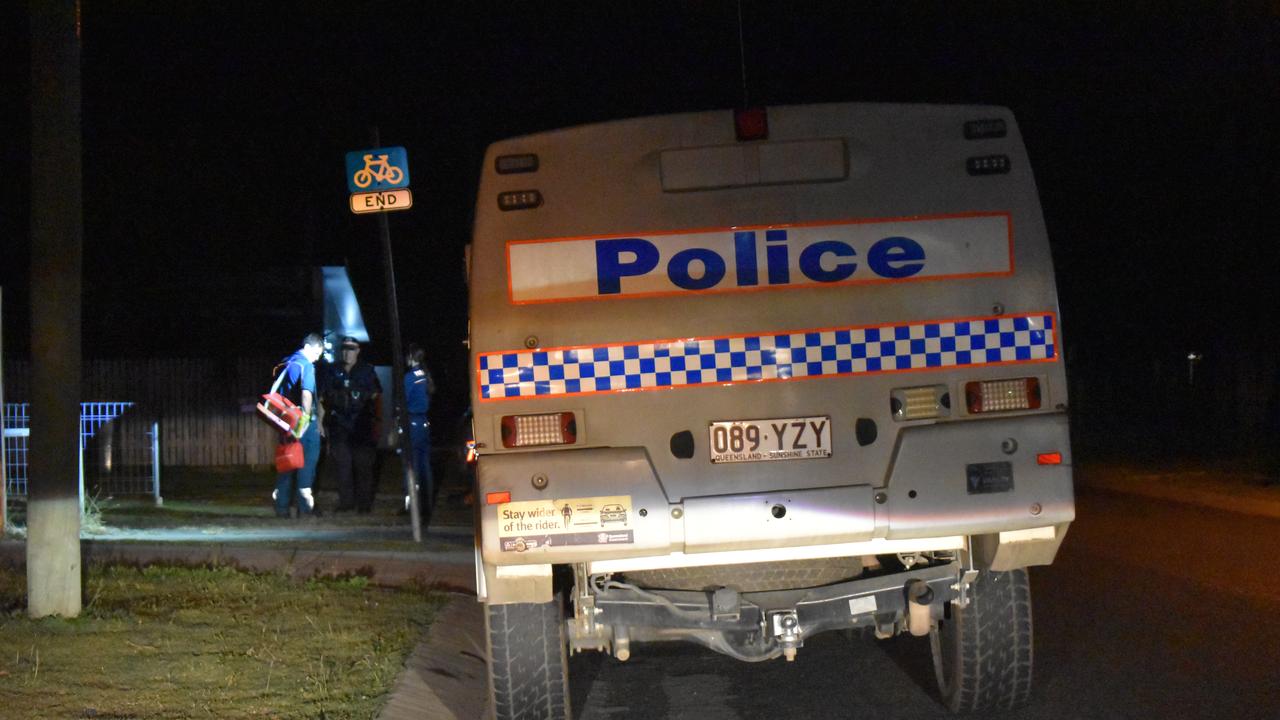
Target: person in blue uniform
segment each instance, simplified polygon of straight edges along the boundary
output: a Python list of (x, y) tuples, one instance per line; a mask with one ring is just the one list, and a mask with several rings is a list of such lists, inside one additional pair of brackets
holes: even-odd
[(300, 518), (316, 514), (313, 486), (320, 447), (320, 432), (319, 423), (314, 421), (318, 404), (316, 400), (316, 377), (314, 365), (323, 352), (323, 337), (318, 333), (310, 333), (304, 337), (300, 348), (282, 361), (275, 371), (276, 376), (284, 375), (278, 389), (279, 393), (301, 407), (309, 423), (299, 439), (303, 446), (304, 466), (297, 470), (278, 474), (273, 496), (275, 512), (278, 517), (290, 517), (290, 504), (295, 498)]
[(354, 337), (344, 337), (339, 346), (339, 361), (330, 366), (321, 383), (322, 417), (329, 446), (329, 458), (333, 463), (339, 498), (337, 511), (371, 512), (377, 483), (373, 472), (381, 409), (381, 388), (373, 366), (359, 359), (361, 347)]
[[(428, 415), (431, 394), (435, 391), (434, 382), (425, 364), (425, 351), (418, 344), (410, 344), (406, 352), (406, 373), (404, 377), (404, 393), (410, 440), (412, 466), (420, 488), (420, 498), (423, 525), (427, 525), (434, 503), (434, 481), (430, 462), (431, 444), (430, 426)], [(409, 508), (411, 490), (406, 477), (405, 498), (405, 510)]]

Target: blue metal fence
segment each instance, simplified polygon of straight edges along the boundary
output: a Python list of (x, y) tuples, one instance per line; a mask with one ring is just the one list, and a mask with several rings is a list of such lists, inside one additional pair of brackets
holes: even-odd
[(5, 471), (5, 477), (7, 481), (7, 493), (11, 496), (26, 496), (28, 484), (27, 467), (28, 462), (29, 406), (25, 403), (12, 403), (3, 405), (3, 436)]
[[(134, 412), (135, 404), (131, 402), (86, 402), (81, 404), (80, 443), (81, 492), (108, 495), (152, 495), (159, 504), (158, 425)], [(30, 424), (29, 403), (11, 403), (4, 406), (5, 473), (10, 497), (28, 495), (29, 472), (28, 468)]]

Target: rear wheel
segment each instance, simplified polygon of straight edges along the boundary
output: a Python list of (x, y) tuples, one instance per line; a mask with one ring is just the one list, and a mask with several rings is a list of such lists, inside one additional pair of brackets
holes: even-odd
[(969, 604), (965, 607), (951, 606), (949, 618), (939, 621), (930, 634), (936, 678), (943, 701), (952, 712), (970, 712), (1015, 708), (1025, 703), (1029, 695), (1032, 677), (1032, 619), (1029, 580), (1025, 568), (1004, 572), (983, 571), (969, 587)]
[(489, 654), (490, 689), (496, 720), (564, 720), (569, 718), (566, 649), (562, 605), (558, 595), (552, 602), (497, 605), (486, 605), (486, 631)]

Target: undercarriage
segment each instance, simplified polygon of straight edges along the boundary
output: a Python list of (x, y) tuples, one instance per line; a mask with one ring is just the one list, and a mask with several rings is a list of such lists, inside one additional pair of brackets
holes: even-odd
[[(781, 657), (791, 661), (807, 639), (827, 631), (867, 628), (883, 639), (904, 632), (927, 636), (931, 624), (942, 617), (945, 604), (966, 605), (968, 585), (978, 573), (964, 566), (950, 553), (849, 559), (842, 565), (867, 568), (850, 579), (796, 589), (773, 588), (776, 577), (788, 575), (787, 563), (701, 568), (700, 577), (736, 577), (740, 581), (732, 585), (707, 584), (695, 590), (686, 583), (668, 582), (681, 588), (642, 586), (646, 573), (588, 575), (584, 565), (574, 566), (573, 615), (565, 624), (571, 653), (586, 650), (609, 652), (621, 661), (630, 658), (633, 642), (689, 641), (743, 661), (755, 662)], [(805, 563), (809, 574), (816, 573), (812, 563)]]

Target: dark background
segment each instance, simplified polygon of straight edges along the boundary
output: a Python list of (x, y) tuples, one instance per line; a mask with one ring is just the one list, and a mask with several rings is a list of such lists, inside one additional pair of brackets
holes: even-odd
[[(348, 263), (374, 340), (368, 359), (389, 363), (389, 337), (375, 220), (348, 212), (343, 153), (371, 146), (370, 128), (378, 125), (383, 144), (408, 148), (415, 209), (390, 216), (404, 337), (429, 343), (447, 412), (461, 411), (466, 397), (464, 254), (483, 149), (493, 140), (551, 128), (639, 115), (763, 104), (857, 101), (992, 103), (1009, 106), (1019, 119), (1035, 170), (1057, 265), (1078, 438), (1121, 453), (1135, 448), (1235, 453), (1267, 446), (1277, 427), (1278, 284), (1280, 175), (1280, 11), (1269, 1), (1081, 6), (1076, 3), (775, 3), (721, 0), (681, 3), (162, 3), (86, 2), (83, 16), (84, 250), (84, 356), (223, 357), (287, 353), (309, 324), (290, 303), (310, 291), (300, 266)], [(28, 344), (30, 60), (24, 3), (0, 9), (0, 168), (0, 285), (5, 289), (5, 352), (21, 357)], [(739, 43), (739, 10), (746, 68), (745, 101)], [(1203, 353), (1191, 382), (1186, 354)]]

